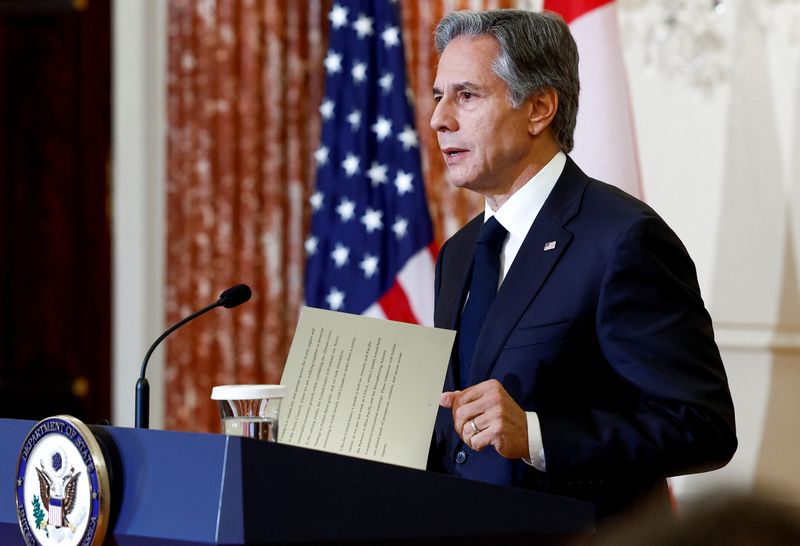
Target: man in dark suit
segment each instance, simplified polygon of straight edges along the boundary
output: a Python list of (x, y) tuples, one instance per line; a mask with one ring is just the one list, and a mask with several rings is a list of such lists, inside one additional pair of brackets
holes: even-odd
[(599, 519), (623, 512), (644, 498), (658, 497), (668, 507), (665, 476), (715, 469), (730, 460), (737, 446), (731, 397), (709, 317), (702, 301), (693, 263), (676, 235), (650, 207), (613, 187), (587, 177), (566, 154), (572, 149), (579, 89), (577, 48), (566, 24), (555, 14), (507, 10), (487, 12), (454, 12), (444, 18), (436, 29), (436, 46), (440, 56), (433, 93), (437, 104), (431, 120), (448, 168), (449, 182), (485, 196), (486, 210), (445, 243), (437, 260), (435, 325), (459, 331), (438, 414), (428, 468), (473, 479), (575, 497), (594, 502)]

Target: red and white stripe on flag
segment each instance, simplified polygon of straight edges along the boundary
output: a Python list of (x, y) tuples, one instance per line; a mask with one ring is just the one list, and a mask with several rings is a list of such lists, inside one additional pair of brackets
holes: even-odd
[(52, 526), (60, 527), (62, 522), (62, 508), (61, 499), (51, 499), (48, 511), (48, 521)]
[(611, 0), (544, 0), (544, 9), (559, 13), (569, 25), (578, 47), (580, 57), (579, 70), (581, 86), (579, 110), (575, 135), (575, 146), (570, 155), (588, 175), (619, 187), (634, 196), (642, 198), (643, 194), (632, 110), (626, 73), (624, 64), (615, 2)]
[(367, 309), (363, 314), (367, 316), (411, 323), (433, 326), (434, 287), (431, 281), (435, 274), (435, 263), (438, 252), (438, 245), (432, 243), (412, 257), (404, 266), (397, 275), (394, 285), (374, 304)]

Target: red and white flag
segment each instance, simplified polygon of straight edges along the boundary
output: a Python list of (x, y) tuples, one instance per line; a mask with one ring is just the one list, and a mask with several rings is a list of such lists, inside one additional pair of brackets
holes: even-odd
[(575, 146), (570, 155), (588, 175), (614, 185), (639, 198), (643, 196), (634, 125), (625, 67), (623, 61), (616, 7), (614, 0), (544, 0), (544, 9), (559, 13), (569, 25), (578, 47), (580, 57), (579, 70), (581, 86), (579, 110), (575, 135)]

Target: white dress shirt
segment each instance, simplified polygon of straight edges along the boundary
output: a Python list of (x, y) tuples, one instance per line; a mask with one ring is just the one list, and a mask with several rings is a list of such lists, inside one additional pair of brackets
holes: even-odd
[[(512, 195), (497, 211), (493, 211), (487, 203), (485, 207), (484, 222), (493, 216), (510, 233), (504, 243), (501, 258), (501, 272), (498, 282), (498, 286), (502, 283), (534, 221), (561, 174), (566, 163), (566, 155), (559, 151), (536, 175)], [(529, 444), (529, 459), (522, 459), (542, 472), (546, 470), (545, 456), (538, 417), (535, 412), (526, 412)]]

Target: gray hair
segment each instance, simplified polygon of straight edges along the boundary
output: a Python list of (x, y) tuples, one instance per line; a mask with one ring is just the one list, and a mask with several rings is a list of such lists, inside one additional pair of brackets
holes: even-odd
[(493, 70), (507, 85), (510, 102), (514, 108), (519, 108), (527, 98), (544, 89), (551, 88), (557, 93), (559, 101), (557, 111), (551, 123), (555, 137), (561, 149), (566, 153), (572, 150), (574, 143), (573, 135), (577, 117), (579, 92), (578, 57), (577, 47), (567, 25), (559, 15), (551, 12), (538, 13), (530, 11), (510, 10), (473, 11), (458, 11), (449, 13), (437, 25), (434, 36), (436, 50), (440, 55), (451, 40), (459, 36), (474, 37), (489, 35), (498, 43), (500, 51), (493, 64)]

